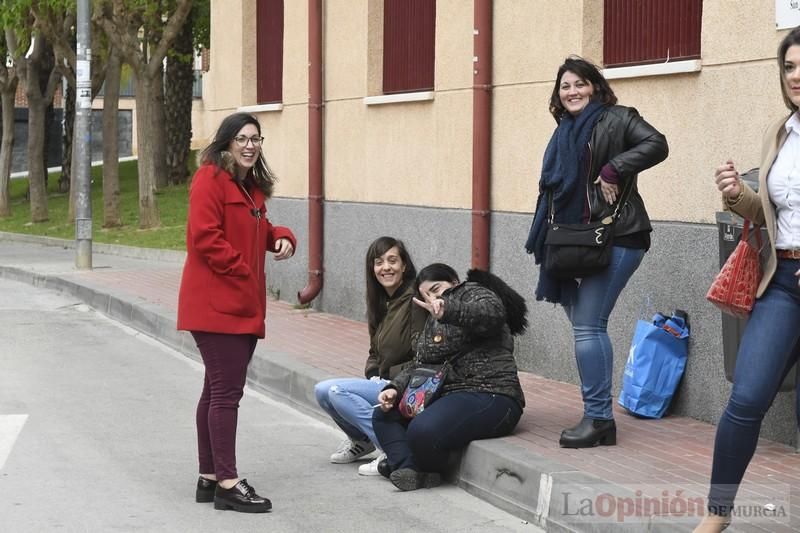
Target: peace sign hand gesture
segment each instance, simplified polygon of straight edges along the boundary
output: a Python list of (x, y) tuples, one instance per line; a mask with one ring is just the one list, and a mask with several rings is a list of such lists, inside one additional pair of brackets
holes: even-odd
[(424, 301), (414, 297), (413, 299), (414, 303), (426, 310), (437, 320), (442, 318), (444, 311), (444, 300), (440, 298), (436, 297), (425, 291), (421, 291), (421, 294), (424, 299)]

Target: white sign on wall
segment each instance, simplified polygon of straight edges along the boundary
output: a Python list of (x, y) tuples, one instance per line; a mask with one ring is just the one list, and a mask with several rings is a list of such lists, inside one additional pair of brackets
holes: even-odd
[(785, 29), (800, 26), (800, 0), (775, 0), (776, 24), (776, 29)]

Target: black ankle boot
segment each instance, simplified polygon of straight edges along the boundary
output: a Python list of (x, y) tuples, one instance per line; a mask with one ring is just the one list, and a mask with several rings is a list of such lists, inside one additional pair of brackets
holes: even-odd
[(390, 466), (387, 459), (382, 459), (377, 466), (377, 470), (380, 474), (382, 476), (389, 479), (390, 475), (393, 470)]
[(208, 479), (200, 476), (197, 483), (196, 492), (196, 503), (209, 503), (214, 501), (215, 491), (217, 485), (217, 481)]
[(254, 513), (262, 513), (270, 511), (272, 507), (271, 501), (256, 494), (254, 489), (249, 485), (245, 479), (242, 479), (229, 489), (224, 489), (219, 483), (216, 489), (214, 501), (214, 508), (218, 510), (234, 510), (239, 512)]
[(586, 448), (598, 445), (606, 445), (608, 446), (616, 444), (616, 426), (614, 420), (596, 420), (584, 417), (577, 426), (564, 430), (561, 435), (559, 442), (561, 447), (572, 448)]
[(402, 468), (391, 472), (390, 479), (394, 486), (403, 491), (410, 491), (425, 488), (433, 488), (441, 485), (441, 477), (439, 473), (431, 472), (421, 472), (408, 468)]

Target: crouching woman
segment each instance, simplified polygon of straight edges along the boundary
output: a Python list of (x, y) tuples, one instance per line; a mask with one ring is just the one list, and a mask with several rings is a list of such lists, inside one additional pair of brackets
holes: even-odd
[[(448, 265), (437, 263), (426, 267), (417, 275), (416, 288), (420, 297), (413, 300), (430, 315), (416, 344), (415, 366), (404, 371), (391, 381), (378, 396), (379, 408), (373, 412), (373, 429), (387, 457), (383, 470), (397, 488), (403, 491), (434, 487), (440, 484), (441, 474), (447, 467), (450, 452), (464, 447), (473, 440), (510, 435), (520, 419), (525, 402), (513, 353), (514, 347), (513, 335), (521, 334), (527, 325), (525, 300), (495, 275), (475, 270), (469, 271), (466, 283), (461, 283), (456, 272)], [(415, 367), (440, 365), (449, 362), (440, 397), (410, 420), (400, 413), (398, 406)]]

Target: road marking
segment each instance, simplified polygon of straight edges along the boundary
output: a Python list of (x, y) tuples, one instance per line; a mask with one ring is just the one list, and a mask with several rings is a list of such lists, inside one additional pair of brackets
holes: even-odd
[(546, 524), (549, 514), (551, 499), (553, 484), (553, 479), (551, 475), (547, 474), (542, 474), (540, 477), (540, 484), (537, 505), (537, 509), (536, 513), (542, 525)]
[(18, 437), (28, 417), (28, 414), (20, 414), (16, 415), (0, 415), (0, 470), (2, 470), (8, 457), (10, 454), (14, 444)]

